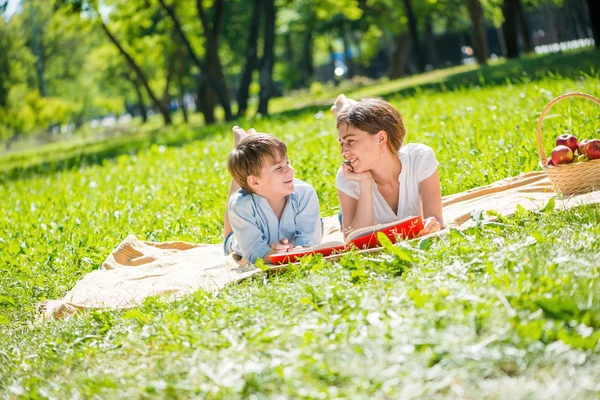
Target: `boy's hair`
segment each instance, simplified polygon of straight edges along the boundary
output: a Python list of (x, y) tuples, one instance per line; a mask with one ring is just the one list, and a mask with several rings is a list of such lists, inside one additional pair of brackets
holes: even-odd
[(347, 124), (352, 127), (372, 134), (376, 134), (382, 130), (386, 132), (388, 136), (387, 144), (389, 149), (392, 153), (397, 154), (403, 142), (406, 131), (404, 125), (402, 116), (397, 109), (385, 100), (378, 98), (365, 98), (358, 102), (355, 102), (344, 107), (337, 113), (337, 128), (344, 124)]
[(287, 157), (287, 147), (281, 140), (269, 134), (259, 133), (249, 135), (240, 141), (234, 150), (229, 153), (228, 164), (228, 169), (234, 180), (239, 184), (242, 189), (248, 193), (253, 193), (247, 181), (248, 176), (252, 175), (256, 176), (260, 176), (261, 171), (267, 160), (275, 161), (278, 156)]

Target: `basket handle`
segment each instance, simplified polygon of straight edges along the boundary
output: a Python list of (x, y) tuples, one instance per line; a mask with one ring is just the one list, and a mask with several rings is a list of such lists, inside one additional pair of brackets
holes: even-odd
[(571, 92), (559, 96), (554, 99), (547, 104), (541, 113), (539, 119), (537, 128), (538, 144), (539, 153), (542, 164), (544, 167), (547, 166), (547, 158), (543, 149), (542, 140), (542, 130), (543, 120), (550, 108), (557, 103), (567, 98), (575, 97), (579, 97), (584, 98), (590, 100), (594, 102), (598, 105), (600, 105), (600, 100), (597, 98), (588, 94), (579, 92)]

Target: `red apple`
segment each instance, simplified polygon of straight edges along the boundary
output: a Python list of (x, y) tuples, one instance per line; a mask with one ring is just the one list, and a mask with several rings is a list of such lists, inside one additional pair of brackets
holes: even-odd
[(548, 166), (555, 166), (555, 165), (552, 159), (549, 159), (547, 163)]
[(590, 159), (600, 159), (600, 139), (590, 139), (586, 144), (585, 148), (585, 152), (586, 156)]
[(551, 154), (551, 158), (555, 165), (568, 163), (572, 162), (573, 158), (573, 154), (572, 150), (568, 147), (563, 145), (559, 145), (553, 149)]
[(558, 136), (556, 140), (556, 146), (560, 146), (562, 145), (570, 148), (572, 152), (575, 152), (578, 148), (579, 145), (576, 137), (570, 134), (564, 134), (559, 136)]
[(580, 142), (579, 143), (578, 151), (579, 155), (585, 155), (585, 147), (588, 141), (589, 140), (585, 139)]

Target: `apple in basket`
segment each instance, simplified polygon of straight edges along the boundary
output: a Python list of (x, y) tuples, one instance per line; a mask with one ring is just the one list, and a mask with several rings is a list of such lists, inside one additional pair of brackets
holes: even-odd
[(572, 162), (573, 158), (573, 151), (568, 147), (563, 145), (559, 145), (553, 149), (551, 154), (551, 158), (555, 165), (568, 163)]
[(571, 149), (572, 152), (574, 152), (578, 149), (579, 145), (577, 139), (574, 135), (568, 134), (563, 134), (559, 136), (558, 136), (556, 140), (556, 146), (565, 146)]
[(585, 155), (585, 147), (588, 141), (588, 139), (585, 139), (579, 142), (578, 153), (580, 155)]
[(592, 139), (587, 142), (585, 148), (585, 153), (589, 159), (600, 159), (600, 139)]

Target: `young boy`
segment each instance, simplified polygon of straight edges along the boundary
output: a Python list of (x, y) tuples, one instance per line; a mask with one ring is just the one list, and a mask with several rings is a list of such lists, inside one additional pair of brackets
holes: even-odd
[(323, 233), (322, 224), (319, 213), (319, 202), (314, 188), (306, 183), (294, 178), (294, 171), (288, 159), (286, 145), (280, 140), (271, 135), (242, 130), (237, 126), (233, 128), (236, 145), (234, 150), (229, 154), (228, 169), (233, 178), (224, 222), (224, 250), (226, 254), (235, 253), (252, 263), (261, 257), (267, 264), (269, 255), (287, 252), (296, 247), (305, 247), (320, 244)]

